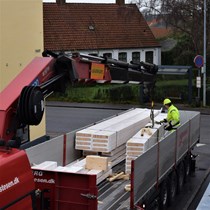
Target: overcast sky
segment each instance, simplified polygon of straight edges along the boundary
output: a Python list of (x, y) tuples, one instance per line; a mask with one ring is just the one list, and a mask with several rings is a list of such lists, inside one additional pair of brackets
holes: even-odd
[[(115, 0), (66, 0), (66, 2), (77, 3), (114, 3), (117, 1)], [(56, 2), (56, 0), (43, 0), (43, 2)], [(125, 0), (125, 3), (129, 3), (132, 1), (130, 0)]]

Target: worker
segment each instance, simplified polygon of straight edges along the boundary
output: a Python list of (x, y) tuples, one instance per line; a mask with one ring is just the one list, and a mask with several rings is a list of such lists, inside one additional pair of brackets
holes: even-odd
[(162, 120), (161, 122), (160, 120), (160, 123), (164, 123), (162, 122), (168, 123), (164, 126), (165, 130), (171, 130), (177, 128), (180, 124), (180, 116), (179, 111), (172, 103), (170, 99), (166, 98), (163, 102), (163, 104), (168, 111), (167, 114), (167, 118)]

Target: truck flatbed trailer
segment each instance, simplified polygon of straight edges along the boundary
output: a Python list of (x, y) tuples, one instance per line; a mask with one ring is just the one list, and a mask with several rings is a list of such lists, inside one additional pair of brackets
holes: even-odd
[[(40, 195), (40, 210), (45, 205), (50, 206), (50, 209), (56, 209), (57, 205), (60, 209), (73, 208), (82, 209), (98, 209), (102, 210), (113, 209), (136, 209), (140, 208), (147, 209), (163, 209), (173, 202), (175, 195), (182, 187), (190, 172), (192, 161), (191, 151), (199, 140), (200, 128), (200, 113), (192, 111), (181, 111), (181, 125), (178, 129), (171, 132), (167, 132), (164, 137), (160, 139), (149, 149), (136, 159), (132, 161), (130, 180), (119, 180), (111, 182), (107, 181), (106, 179), (97, 185), (95, 175), (80, 174), (61, 172), (57, 172), (47, 169), (33, 169), (37, 189), (44, 193)], [(52, 161), (56, 161), (58, 165), (64, 166), (74, 161), (82, 156), (82, 152), (75, 149), (75, 135), (80, 129), (57, 137), (39, 145), (26, 149), (29, 160), (32, 166), (48, 160)], [(122, 161), (113, 168), (113, 172), (118, 172), (125, 171), (125, 161)], [(124, 189), (127, 184), (131, 184), (131, 191), (129, 192)], [(64, 196), (65, 193), (69, 196)]]

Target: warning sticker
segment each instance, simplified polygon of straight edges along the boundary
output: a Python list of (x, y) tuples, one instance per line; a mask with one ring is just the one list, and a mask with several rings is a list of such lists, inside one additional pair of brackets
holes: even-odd
[(105, 66), (104, 64), (92, 63), (91, 68), (91, 79), (99, 80), (103, 80), (104, 76), (104, 72)]

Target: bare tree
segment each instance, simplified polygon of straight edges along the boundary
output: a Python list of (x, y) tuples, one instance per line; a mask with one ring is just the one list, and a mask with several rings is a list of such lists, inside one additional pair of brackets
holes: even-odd
[[(151, 14), (156, 14), (159, 18), (163, 19), (166, 25), (171, 27), (175, 33), (182, 33), (186, 35), (190, 38), (192, 45), (191, 47), (195, 54), (202, 54), (203, 50), (203, 17), (204, 13), (203, 8), (204, 0), (137, 0), (135, 1), (133, 0), (132, 3), (136, 3), (144, 15)], [(210, 12), (210, 0), (206, 0), (207, 4), (207, 10), (206, 14), (207, 16), (207, 25), (206, 23), (207, 34), (209, 34), (210, 26)], [(208, 42), (208, 35), (207, 37), (207, 44)]]

